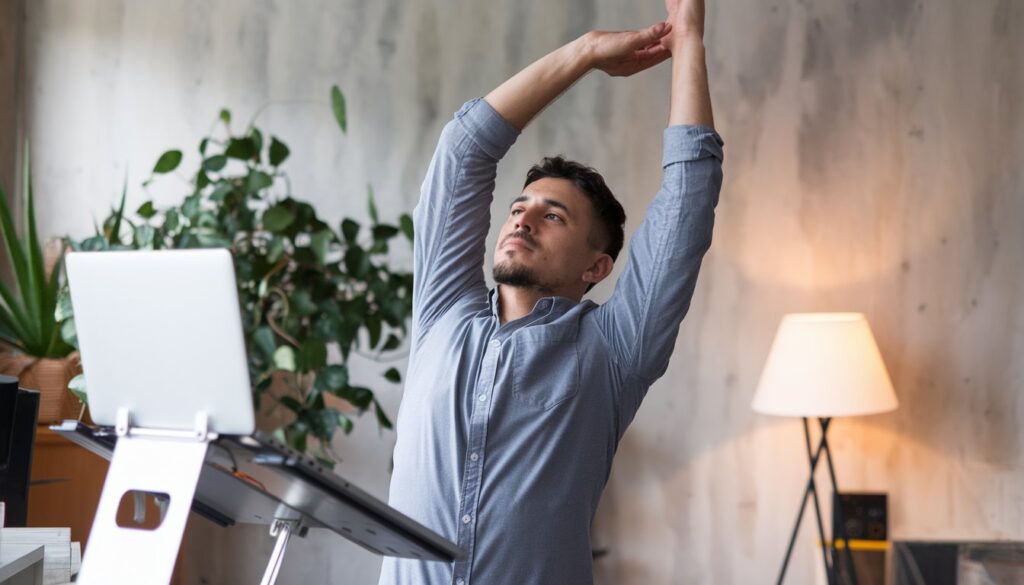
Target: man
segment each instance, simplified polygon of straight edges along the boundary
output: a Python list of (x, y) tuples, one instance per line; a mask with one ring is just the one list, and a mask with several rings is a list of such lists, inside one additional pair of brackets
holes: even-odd
[[(650, 385), (665, 372), (681, 321), (690, 303), (702, 257), (710, 244), (714, 212), (721, 183), (722, 142), (714, 130), (704, 61), (702, 0), (668, 0), (669, 20), (639, 31), (589, 33), (533, 63), (483, 98), (467, 102), (444, 128), (415, 212), (413, 344), (405, 394), (399, 411), (390, 504), (459, 545), (468, 556), (452, 564), (385, 558), (380, 584), (524, 585), (592, 583), (590, 528), (619, 441)], [(630, 245), (628, 262), (611, 299), (602, 306), (581, 299), (586, 291), (609, 274), (622, 242), (623, 211), (595, 171), (561, 159), (548, 159), (531, 170), (522, 194), (514, 199), (499, 235), (494, 260), (495, 289), (487, 291), (482, 265), (497, 163), (534, 116), (591, 68), (626, 77), (672, 57), (673, 74), (669, 126), (664, 133), (664, 182)]]

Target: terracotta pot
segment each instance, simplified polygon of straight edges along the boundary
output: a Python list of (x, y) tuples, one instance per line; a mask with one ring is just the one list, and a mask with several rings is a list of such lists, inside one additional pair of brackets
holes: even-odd
[(275, 402), (274, 397), (291, 393), (288, 386), (294, 375), (283, 371), (274, 371), (272, 375), (272, 383), (262, 398), (260, 406), (255, 413), (256, 428), (269, 434), (279, 427), (287, 425), (295, 420), (295, 416), (291, 411)]
[(40, 406), (38, 424), (52, 424), (68, 418), (77, 420), (82, 405), (67, 388), (69, 381), (82, 371), (78, 353), (74, 352), (65, 358), (57, 359), (33, 357), (9, 351), (0, 354), (0, 373), (17, 377), (21, 388), (40, 391)]

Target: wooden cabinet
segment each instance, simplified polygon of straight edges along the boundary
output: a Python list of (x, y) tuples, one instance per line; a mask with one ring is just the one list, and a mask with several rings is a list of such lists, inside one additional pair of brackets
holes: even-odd
[(109, 464), (106, 460), (59, 436), (44, 426), (38, 427), (31, 476), (33, 483), (29, 492), (28, 525), (36, 527), (71, 527), (71, 540), (81, 542), (84, 551)]

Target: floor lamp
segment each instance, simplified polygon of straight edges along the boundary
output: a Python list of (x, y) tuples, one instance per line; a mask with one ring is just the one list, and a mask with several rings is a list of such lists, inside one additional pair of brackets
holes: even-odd
[[(874, 414), (895, 410), (898, 405), (892, 385), (879, 351), (864, 315), (857, 313), (808, 313), (786, 315), (779, 326), (752, 402), (752, 408), (761, 414), (802, 417), (810, 473), (777, 583), (782, 585), (808, 499), (814, 504), (828, 585), (838, 585), (836, 569), (837, 550), (836, 539), (841, 539), (852, 585), (857, 585), (856, 574), (843, 522), (839, 520), (833, 528), (833, 539), (826, 540), (814, 474), (817, 465), (824, 454), (836, 503), (837, 517), (842, 518), (841, 503), (830, 449), (826, 438), (832, 417)], [(809, 419), (817, 419), (821, 433), (816, 450), (812, 448)]]

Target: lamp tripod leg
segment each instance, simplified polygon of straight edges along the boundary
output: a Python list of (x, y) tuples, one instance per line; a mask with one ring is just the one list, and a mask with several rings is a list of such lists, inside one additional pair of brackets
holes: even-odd
[(811, 475), (809, 483), (810, 489), (813, 499), (816, 516), (818, 531), (822, 546), (822, 556), (828, 584), (835, 585), (835, 576), (828, 549), (828, 541), (825, 536), (820, 505), (814, 478), (814, 471), (823, 445), (827, 445), (824, 439), (824, 433), (827, 429), (828, 424), (827, 419), (822, 425), (823, 433), (821, 442), (819, 442), (819, 448), (816, 454), (812, 454), (811, 443), (808, 419), (804, 416), (803, 421), (805, 436), (806, 451), (811, 465)]
[(820, 442), (814, 454), (810, 459), (811, 474), (805, 488), (797, 516), (796, 522), (794, 526), (777, 582), (778, 585), (782, 585), (795, 542), (797, 537), (808, 498), (811, 494), (814, 484), (813, 479), (816, 466), (824, 447), (824, 443)]
[[(853, 560), (850, 542), (846, 534), (846, 528), (843, 520), (842, 501), (839, 489), (837, 485), (831, 451), (826, 438), (826, 430), (830, 419), (818, 419), (822, 429), (822, 443), (833, 490), (835, 505), (836, 526), (833, 526), (833, 542), (832, 546), (833, 566), (835, 570), (835, 561), (838, 554), (835, 547), (836, 538), (842, 539), (847, 569), (850, 585), (858, 585), (858, 580)], [(836, 570), (836, 576), (837, 582), (839, 576)]]
[(809, 494), (809, 489), (805, 488), (796, 521), (787, 549), (777, 582), (777, 585), (782, 585), (795, 542), (797, 537)]

